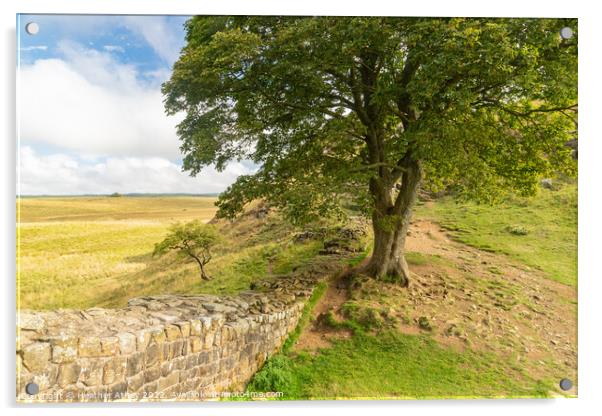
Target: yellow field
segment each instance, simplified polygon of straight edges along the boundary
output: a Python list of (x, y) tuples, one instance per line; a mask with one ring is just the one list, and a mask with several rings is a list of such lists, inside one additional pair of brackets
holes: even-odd
[(155, 222), (159, 222), (196, 219), (209, 220), (214, 216), (216, 209), (214, 205), (217, 198), (209, 197), (171, 196), (167, 197), (60, 197), (22, 198), (20, 205), (21, 223), (66, 221), (70, 222), (85, 221), (144, 220)]
[(215, 198), (197, 197), (69, 197), (65, 198), (25, 198), (20, 200), (20, 216), (18, 246), (20, 303), (23, 308), (41, 309), (63, 307), (84, 307), (99, 304), (124, 303), (118, 293), (135, 279), (136, 274), (146, 269), (154, 244), (162, 239), (171, 223), (196, 219), (208, 221), (215, 213)]
[(316, 244), (296, 245), (282, 244), (282, 238), (291, 234), (282, 221), (275, 220), (257, 242), (252, 237), (263, 230), (255, 219), (243, 219), (234, 226), (226, 224), (222, 230), (224, 241), (206, 270), (215, 278), (209, 282), (201, 281), (196, 264), (169, 255), (159, 258), (152, 258), (153, 245), (162, 240), (171, 224), (196, 219), (208, 222), (216, 212), (215, 197), (65, 197), (60, 198), (23, 198), (20, 202), (20, 222), (18, 226), (18, 300), (21, 308), (38, 309), (105, 307), (122, 307), (133, 297), (153, 294), (176, 293), (232, 293), (248, 289), (251, 281), (262, 278), (271, 271), (285, 271), (313, 256), (319, 248)]

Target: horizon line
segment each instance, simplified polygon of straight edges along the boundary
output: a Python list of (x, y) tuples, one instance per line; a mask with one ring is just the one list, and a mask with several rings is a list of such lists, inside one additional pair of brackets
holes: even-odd
[(133, 192), (125, 193), (116, 192), (112, 193), (95, 193), (73, 194), (28, 194), (16, 195), (16, 198), (47, 197), (103, 197), (146, 196), (163, 196), (167, 195), (178, 196), (219, 196), (221, 192), (196, 193), (176, 192)]

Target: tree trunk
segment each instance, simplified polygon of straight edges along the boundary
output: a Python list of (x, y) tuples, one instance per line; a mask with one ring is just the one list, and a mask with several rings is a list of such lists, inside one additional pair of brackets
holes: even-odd
[(374, 247), (372, 255), (367, 265), (363, 268), (362, 272), (378, 279), (384, 279), (398, 282), (405, 288), (410, 282), (410, 273), (405, 257), (405, 240), (410, 223), (411, 217), (422, 175), (419, 163), (411, 158), (406, 158), (403, 165), (404, 171), (402, 175), (402, 182), (397, 196), (393, 198), (393, 185), (388, 186), (376, 181), (371, 182), (371, 190), (375, 200), (375, 207), (372, 218), (374, 234)]
[(204, 262), (199, 259), (199, 257), (192, 254), (189, 255), (198, 263), (198, 264), (200, 268), (200, 275), (202, 280), (211, 280), (211, 277), (205, 273), (204, 266)]

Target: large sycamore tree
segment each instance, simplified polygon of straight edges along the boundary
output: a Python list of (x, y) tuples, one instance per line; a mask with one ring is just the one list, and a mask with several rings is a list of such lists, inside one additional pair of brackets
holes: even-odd
[[(212, 164), (223, 170), (230, 160), (251, 159), (260, 167), (255, 174), (241, 176), (218, 198), (219, 214), (228, 218), (237, 214), (248, 201), (264, 197), (297, 223), (341, 212), (341, 204), (352, 203), (372, 219), (374, 234), (373, 254), (361, 272), (376, 277), (395, 277), (405, 286), (410, 276), (404, 256), (405, 240), (419, 186), (452, 191), (458, 197), (491, 200), (508, 188), (523, 194), (533, 194), (540, 178), (560, 172), (575, 173), (576, 167), (566, 142), (575, 137), (577, 102), (577, 21), (570, 19), (486, 19), (430, 18), (240, 17), (194, 17), (186, 23), (186, 43), (163, 90), (167, 114), (186, 113), (178, 128), (185, 170), (194, 176)], [(575, 36), (566, 40), (559, 36), (562, 27), (572, 27)]]

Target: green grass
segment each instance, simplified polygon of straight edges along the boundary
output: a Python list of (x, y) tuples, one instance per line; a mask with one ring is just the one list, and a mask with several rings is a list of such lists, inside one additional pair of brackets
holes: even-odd
[(281, 353), (271, 358), (255, 376), (247, 387), (247, 391), (278, 391), (284, 393), (282, 400), (352, 398), (421, 398), (510, 397), (545, 397), (553, 382), (535, 380), (515, 369), (507, 362), (493, 355), (469, 351), (459, 352), (440, 346), (427, 336), (405, 335), (391, 329), (374, 335), (358, 331), (351, 339), (335, 341), (333, 348), (323, 349), (315, 356), (305, 353)]
[(207, 221), (212, 218), (216, 210), (213, 197), (178, 197), (119, 197), (24, 198), (20, 202), (20, 215), (18, 247), (18, 299), (20, 308), (40, 309), (104, 307), (123, 307), (131, 297), (168, 293), (186, 293), (233, 294), (249, 288), (250, 283), (271, 274), (284, 274), (307, 263), (316, 256), (322, 245), (318, 240), (296, 245), (290, 242), (291, 228), (275, 217), (262, 225), (251, 216), (234, 224), (223, 224), (224, 243), (216, 252), (207, 269), (213, 280), (206, 282), (199, 278), (198, 266), (192, 262), (178, 260), (173, 254), (158, 259), (151, 256), (155, 243), (162, 240), (173, 222), (197, 219)]
[(433, 220), (450, 230), (454, 238), (466, 244), (488, 251), (506, 254), (527, 266), (543, 271), (547, 278), (569, 285), (577, 285), (577, 188), (575, 184), (565, 184), (562, 188), (556, 191), (541, 189), (537, 195), (531, 198), (509, 197), (502, 203), (494, 205), (478, 204), (470, 202), (459, 203), (450, 198), (444, 198), (432, 204), (425, 204), (418, 207), (416, 216)]
[(404, 255), (409, 265), (417, 265), (438, 264), (450, 264), (450, 262), (439, 255), (434, 255), (417, 252), (408, 252)]

